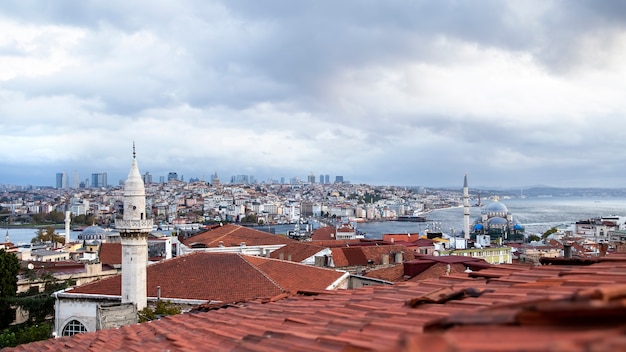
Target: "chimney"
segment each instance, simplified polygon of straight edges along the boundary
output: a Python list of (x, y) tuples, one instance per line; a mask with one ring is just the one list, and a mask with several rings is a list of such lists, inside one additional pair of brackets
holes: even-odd
[(564, 243), (564, 258), (567, 259), (571, 259), (572, 257), (572, 247), (570, 243)]
[(383, 254), (382, 257), (382, 264), (384, 265), (388, 265), (389, 263), (389, 254)]

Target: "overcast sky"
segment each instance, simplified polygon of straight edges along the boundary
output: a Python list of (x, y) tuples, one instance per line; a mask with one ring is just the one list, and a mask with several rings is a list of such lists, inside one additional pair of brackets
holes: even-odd
[(324, 174), (341, 175), (352, 182), (379, 185), (461, 186), (466, 172), (472, 185), (521, 187), (530, 185), (624, 187), (626, 181), (626, 1), (458, 1), (370, 1), (366, 0), (262, 1), (154, 1), (58, 1), (0, 0), (0, 184), (54, 185), (56, 172), (78, 173), (81, 180), (97, 172), (107, 172), (110, 184), (126, 177), (132, 160), (132, 142), (136, 143), (140, 172), (150, 172), (155, 180), (173, 170), (180, 175), (209, 179), (215, 171), (224, 182), (236, 174), (254, 175), (259, 181)]

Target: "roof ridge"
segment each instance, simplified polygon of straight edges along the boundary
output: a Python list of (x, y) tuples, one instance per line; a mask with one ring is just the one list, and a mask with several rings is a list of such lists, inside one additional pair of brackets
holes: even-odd
[[(283, 292), (291, 292), (287, 290), (286, 290), (270, 277), (263, 271), (255, 265), (248, 260), (245, 255), (243, 255), (240, 253), (236, 253), (237, 255), (249, 265), (257, 271), (277, 287)], [(259, 257), (254, 257), (257, 258), (261, 258)], [(266, 259), (268, 258), (264, 258), (262, 259)]]
[[(235, 227), (230, 231), (219, 237), (210, 242), (211, 243), (215, 243), (215, 241), (220, 241), (225, 237), (231, 234), (241, 228)], [(210, 232), (209, 230), (208, 232)]]

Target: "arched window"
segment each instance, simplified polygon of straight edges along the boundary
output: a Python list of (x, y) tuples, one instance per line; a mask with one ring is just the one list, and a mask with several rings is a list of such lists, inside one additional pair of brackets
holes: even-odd
[(88, 332), (84, 325), (77, 320), (71, 320), (71, 321), (67, 323), (63, 329), (62, 334), (62, 336), (72, 336), (76, 334)]

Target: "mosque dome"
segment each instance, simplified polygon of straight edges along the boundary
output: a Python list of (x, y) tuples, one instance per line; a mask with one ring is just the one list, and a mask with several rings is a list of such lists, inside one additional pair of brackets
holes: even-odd
[(86, 228), (79, 234), (78, 238), (81, 240), (98, 240), (105, 239), (106, 235), (106, 230), (96, 225), (93, 225)]
[(493, 217), (488, 220), (488, 224), (491, 226), (492, 225), (507, 225), (507, 220), (501, 217)]
[(488, 213), (486, 214), (493, 213), (508, 213), (508, 209), (505, 204), (502, 203), (497, 201), (494, 201), (494, 202), (488, 205), (484, 208), (483, 213)]

